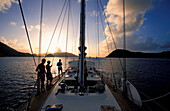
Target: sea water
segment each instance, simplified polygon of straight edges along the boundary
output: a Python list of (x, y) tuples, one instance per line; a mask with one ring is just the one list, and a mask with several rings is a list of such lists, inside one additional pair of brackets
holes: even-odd
[[(35, 71), (36, 67), (32, 58), (30, 57), (0, 57), (0, 110), (5, 111), (10, 111), (18, 109), (24, 102), (26, 102), (33, 90), (37, 75)], [(143, 100), (156, 97), (167, 93), (170, 92), (170, 59), (152, 58), (127, 58), (126, 61), (127, 79), (136, 87), (140, 94)], [(92, 61), (94, 62), (97, 69), (106, 73), (109, 78), (113, 78), (113, 73), (116, 78), (121, 78), (123, 77), (123, 73), (122, 69), (123, 65), (123, 59), (115, 58), (97, 58), (99, 59), (93, 58), (87, 58), (87, 60)], [(69, 60), (70, 61), (78, 59), (75, 57), (54, 57), (56, 58), (51, 57), (47, 57), (46, 59), (52, 61), (52, 69), (53, 77), (57, 75), (58, 71), (56, 65), (59, 59), (61, 59), (63, 64), (63, 70), (67, 69)], [(153, 103), (143, 103), (146, 107), (150, 107), (151, 106), (156, 107), (156, 109), (152, 108), (150, 110), (154, 110), (158, 109), (162, 111), (166, 110), (170, 110), (168, 106), (169, 102), (170, 104), (170, 99), (168, 99), (170, 96), (165, 97), (155, 101), (159, 104)], [(38, 60), (38, 58), (36, 58), (36, 63)]]

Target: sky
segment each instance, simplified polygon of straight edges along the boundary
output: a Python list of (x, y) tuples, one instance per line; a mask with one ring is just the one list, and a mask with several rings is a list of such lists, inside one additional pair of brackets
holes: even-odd
[[(170, 0), (125, 0), (126, 6), (125, 4), (126, 32), (126, 49), (132, 51), (151, 52), (155, 52), (170, 51)], [(102, 8), (101, 8), (100, 4), (100, 0), (98, 0), (98, 6), (96, 0), (86, 0), (86, 44), (87, 48), (86, 52), (88, 56), (94, 57), (99, 56), (103, 57), (108, 55), (111, 52), (116, 49), (123, 48), (123, 21), (122, 0), (101, 0), (102, 4)], [(48, 51), (48, 53), (61, 52), (71, 52), (78, 55), (79, 40), (80, 34), (80, 0), (70, 0), (70, 5), (66, 5), (64, 9), (56, 29), (55, 33)], [(24, 52), (30, 53), (30, 50), (21, 14), (17, 0), (0, 0), (0, 41), (19, 51)], [(43, 15), (42, 22), (43, 20), (42, 31), (42, 41), (41, 52), (46, 53), (58, 19), (62, 9), (65, 0), (44, 0), (43, 11)], [(22, 0), (22, 5), (24, 13), (32, 47), (34, 53), (38, 53), (39, 47), (40, 12), (41, 6), (41, 0)], [(103, 8), (107, 18), (104, 17)], [(106, 25), (107, 21), (110, 25), (109, 27)]]

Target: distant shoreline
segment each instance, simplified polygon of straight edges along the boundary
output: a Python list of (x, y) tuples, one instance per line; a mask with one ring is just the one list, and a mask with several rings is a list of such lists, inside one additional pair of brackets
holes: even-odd
[[(159, 57), (142, 57), (144, 58), (140, 57), (127, 57), (127, 59), (170, 59), (170, 57), (161, 57), (163, 58)], [(0, 58), (7, 57), (24, 57), (22, 58), (27, 57), (33, 57), (31, 56), (0, 56)], [(111, 58), (118, 58), (123, 59), (123, 57), (98, 57), (97, 59)], [(92, 59), (96, 59), (96, 57), (85, 57), (89, 59), (91, 58)], [(38, 58), (38, 56), (33, 56), (36, 58)], [(57, 57), (61, 57), (61, 56), (54, 56)], [(41, 58), (43, 57), (45, 56), (41, 56)], [(45, 58), (49, 58), (51, 57), (47, 57)], [(62, 58), (63, 57), (65, 56), (62, 56)], [(67, 57), (68, 57), (68, 56), (67, 55)], [(78, 56), (77, 55), (77, 57), (78, 57)], [(74, 57), (73, 56), (73, 58), (74, 58)], [(76, 58), (76, 57), (75, 56), (75, 58)]]
[[(1, 42), (0, 43), (0, 48), (1, 46), (0, 53), (0, 57), (32, 57), (32, 54), (28, 53), (26, 53), (20, 52), (16, 50)], [(78, 56), (72, 53), (66, 52), (56, 52), (54, 53), (48, 53), (47, 56), (46, 53), (41, 54), (41, 57), (44, 57), (46, 55), (47, 58), (48, 57), (53, 57), (54, 54), (54, 57), (78, 57)], [(38, 57), (38, 54), (34, 54), (33, 53), (34, 57)]]
[[(1, 57), (33, 57), (31, 56), (0, 56)], [(54, 56), (57, 57), (79, 57), (77, 56)], [(45, 56), (40, 56), (41, 58)], [(38, 56), (33, 56), (36, 57), (40, 57)], [(49, 57), (51, 56), (47, 56), (47, 58)]]
[(112, 57), (117, 58), (170, 58), (170, 51), (166, 51), (158, 53), (151, 53), (137, 52), (133, 52), (126, 50), (120, 49), (118, 49), (114, 51), (107, 56), (105, 57), (108, 58), (114, 58)]
[[(129, 58), (170, 58), (170, 51), (166, 51), (158, 53), (149, 53), (137, 52), (133, 52), (126, 50), (120, 49), (118, 49), (112, 52), (107, 56), (104, 58), (126, 58), (124, 57)], [(1, 46), (0, 53), (0, 57), (32, 57), (32, 55), (33, 54), (20, 52), (16, 50), (1, 42), (0, 43), (0, 48)], [(66, 52), (58, 52), (54, 53), (48, 53), (47, 56), (46, 53), (41, 54), (41, 57), (44, 57), (46, 55), (47, 58), (48, 57), (78, 57), (78, 56), (72, 53)], [(36, 54), (34, 54), (33, 53), (34, 57), (40, 57)], [(101, 58), (99, 57), (88, 57), (91, 58)]]

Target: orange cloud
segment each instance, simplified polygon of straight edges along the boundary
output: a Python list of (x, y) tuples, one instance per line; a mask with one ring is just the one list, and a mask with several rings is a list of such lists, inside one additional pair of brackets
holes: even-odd
[[(32, 31), (36, 29), (39, 30), (40, 29), (40, 25), (34, 25), (36, 26), (32, 25), (30, 25), (27, 27), (28, 31)], [(23, 26), (25, 25), (21, 26), (21, 28), (25, 30), (25, 26)]]
[(0, 0), (0, 12), (5, 13), (7, 9), (8, 10), (12, 5), (12, 3), (18, 3), (17, 0)]
[(15, 26), (16, 26), (17, 23), (15, 22), (10, 22), (10, 25)]
[(6, 38), (2, 36), (1, 38), (0, 36), (0, 41), (5, 44), (11, 47), (12, 48), (13, 48), (18, 51), (25, 52), (30, 52), (28, 48), (23, 45), (25, 44), (21, 43), (20, 42), (19, 44), (17, 39), (10, 40), (12, 39), (8, 40)]

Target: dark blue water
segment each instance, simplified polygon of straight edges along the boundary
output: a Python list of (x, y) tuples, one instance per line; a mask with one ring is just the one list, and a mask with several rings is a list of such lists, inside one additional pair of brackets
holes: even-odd
[[(31, 57), (0, 57), (0, 110), (15, 110), (23, 103), (28, 99), (29, 95), (29, 94), (32, 90), (34, 86), (33, 86), (36, 79), (36, 75), (35, 68), (33, 61)], [(136, 58), (130, 58), (128, 59), (127, 60), (127, 77), (130, 82), (133, 83), (140, 93), (142, 97), (142, 99), (148, 99), (141, 93), (143, 93), (152, 98), (162, 95), (168, 92), (170, 92), (170, 59)], [(122, 69), (120, 64), (119, 59), (115, 58), (111, 59), (112, 61), (113, 70), (110, 63), (110, 59), (102, 58), (97, 59), (93, 58), (91, 58), (87, 60), (95, 61), (96, 65), (97, 68), (106, 72), (111, 75), (114, 71), (114, 73), (116, 77), (122, 77)], [(168, 106), (170, 102), (170, 99), (166, 97), (167, 98), (163, 98), (156, 101), (157, 102), (162, 106), (169, 110), (170, 110)], [(53, 76), (58, 75), (56, 74), (57, 70), (56, 64), (59, 58), (55, 58), (54, 63), (52, 69)], [(67, 58), (69, 59), (61, 58), (63, 62), (63, 67), (68, 67), (67, 61), (73, 60), (73, 58)], [(143, 104), (146, 105), (150, 104), (153, 106), (157, 106), (156, 104), (146, 103)], [(47, 58), (48, 60), (52, 60), (52, 58)], [(164, 111), (164, 109), (160, 108), (161, 111)], [(66, 59), (66, 64), (65, 62)]]

